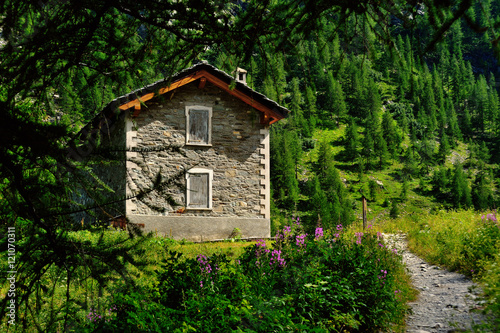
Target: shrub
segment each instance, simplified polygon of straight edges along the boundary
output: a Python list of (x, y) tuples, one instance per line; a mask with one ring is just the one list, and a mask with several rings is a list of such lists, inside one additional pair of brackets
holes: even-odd
[(238, 260), (230, 261), (223, 255), (208, 257), (200, 255), (195, 259), (185, 259), (178, 253), (172, 252), (157, 276), (158, 282), (154, 287), (134, 293), (117, 293), (114, 300), (118, 310), (116, 317), (101, 325), (112, 330), (123, 330), (125, 322), (137, 332), (148, 331), (193, 332), (223, 332), (238, 331), (255, 332), (288, 331), (328, 332), (343, 331), (377, 331), (388, 328), (393, 323), (402, 324), (407, 308), (405, 302), (410, 293), (410, 287), (402, 283), (401, 275), (405, 273), (400, 256), (386, 248), (378, 235), (371, 233), (359, 233), (353, 238), (338, 225), (334, 232), (328, 233), (319, 228), (311, 235), (306, 234), (299, 222), (295, 221), (281, 229), (273, 241), (258, 241), (252, 246), (248, 246)]

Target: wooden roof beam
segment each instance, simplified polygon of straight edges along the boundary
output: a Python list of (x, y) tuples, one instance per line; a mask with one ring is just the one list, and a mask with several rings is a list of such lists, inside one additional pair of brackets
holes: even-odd
[(199, 89), (203, 89), (204, 88), (206, 83), (206, 79), (205, 77), (201, 77), (199, 82), (198, 87)]

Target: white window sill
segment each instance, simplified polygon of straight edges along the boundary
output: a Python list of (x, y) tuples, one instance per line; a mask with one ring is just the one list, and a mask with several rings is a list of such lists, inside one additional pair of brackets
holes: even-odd
[(206, 147), (212, 147), (212, 144), (205, 144), (189, 143), (184, 144), (187, 146), (191, 146)]
[(213, 211), (213, 208), (200, 208), (186, 207), (186, 211)]

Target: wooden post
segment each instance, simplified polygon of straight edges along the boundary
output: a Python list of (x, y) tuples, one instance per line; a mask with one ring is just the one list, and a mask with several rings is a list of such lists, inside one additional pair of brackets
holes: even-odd
[(365, 196), (363, 195), (362, 194), (362, 198), (363, 220), (363, 230), (367, 229), (366, 228), (367, 220), (367, 200)]

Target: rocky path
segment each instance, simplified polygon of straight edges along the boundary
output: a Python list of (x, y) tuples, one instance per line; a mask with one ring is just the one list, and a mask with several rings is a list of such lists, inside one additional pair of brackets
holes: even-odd
[(478, 323), (485, 319), (482, 315), (470, 310), (478, 307), (477, 296), (479, 292), (472, 281), (461, 274), (450, 272), (439, 267), (429, 264), (407, 250), (405, 235), (384, 234), (384, 238), (389, 247), (395, 248), (403, 255), (403, 259), (412, 276), (413, 283), (420, 293), (417, 300), (411, 303), (412, 313), (408, 319), (406, 332), (410, 333), (459, 332), (470, 330), (473, 323)]

